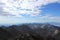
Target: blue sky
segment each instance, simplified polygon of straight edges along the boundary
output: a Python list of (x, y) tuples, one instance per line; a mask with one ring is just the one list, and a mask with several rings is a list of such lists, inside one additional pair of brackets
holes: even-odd
[(60, 24), (60, 0), (7, 0), (3, 1), (5, 0), (0, 0), (0, 24), (13, 24), (26, 23), (52, 23), (52, 22)]
[[(60, 3), (50, 3), (50, 4), (43, 6), (42, 9), (44, 11), (41, 11), (45, 14), (46, 13), (50, 14), (54, 16), (60, 16)], [(43, 7), (44, 7), (44, 8), (43, 9)]]

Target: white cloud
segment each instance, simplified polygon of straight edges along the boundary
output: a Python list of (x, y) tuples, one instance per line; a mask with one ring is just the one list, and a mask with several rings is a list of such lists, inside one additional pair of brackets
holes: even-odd
[[(18, 16), (16, 15), (20, 16), (18, 15), (23, 14), (34, 15), (32, 16), (36, 15), (41, 14), (41, 10), (38, 9), (40, 8), (41, 8), (42, 5), (46, 5), (50, 3), (56, 2), (60, 2), (60, 0), (0, 0), (0, 3), (3, 3), (5, 5), (2, 7), (4, 11), (10, 13), (8, 14)], [(25, 10), (28, 9), (30, 10)], [(0, 6), (1, 8), (1, 4)], [(7, 13), (6, 12), (6, 14), (7, 14)], [(38, 7), (39, 7), (39, 8), (38, 8)]]
[[(3, 22), (4, 23), (4, 22), (7, 22), (7, 23), (9, 22), (12, 23), (13, 21), (15, 22), (19, 22), (20, 20), (17, 19), (14, 21), (14, 19), (10, 19), (10, 18), (7, 19), (7, 18), (5, 18), (3, 16), (14, 16), (14, 17), (24, 17), (21, 14), (27, 14), (27, 15), (31, 15), (31, 16), (37, 16), (37, 15), (42, 14), (41, 12), (42, 10), (41, 9), (39, 10), (39, 8), (41, 8), (42, 7), (42, 5), (46, 5), (50, 3), (53, 3), (53, 2), (59, 2), (60, 3), (60, 0), (0, 0), (0, 21), (2, 23)], [(59, 22), (60, 23), (60, 17), (54, 17), (55, 16), (45, 15), (45, 16), (41, 16), (39, 17), (39, 20), (37, 19), (37, 20), (30, 20), (30, 22)], [(3, 20), (4, 19), (4, 20)], [(21, 20), (22, 21), (22, 20)], [(27, 21), (26, 22), (27, 22)]]

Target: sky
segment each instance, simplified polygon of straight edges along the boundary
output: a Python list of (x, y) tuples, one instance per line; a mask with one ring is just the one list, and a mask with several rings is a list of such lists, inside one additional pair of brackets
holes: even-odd
[(13, 24), (26, 23), (59, 23), (60, 25), (60, 0), (0, 0), (0, 24)]

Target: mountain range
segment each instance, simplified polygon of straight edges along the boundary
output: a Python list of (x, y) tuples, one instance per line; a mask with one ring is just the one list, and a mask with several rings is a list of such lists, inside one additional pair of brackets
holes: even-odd
[(16, 25), (8, 26), (10, 27), (1, 26), (0, 29), (0, 40), (60, 40), (60, 27), (56, 26), (46, 23), (42, 24), (38, 23), (29, 23), (27, 24)]

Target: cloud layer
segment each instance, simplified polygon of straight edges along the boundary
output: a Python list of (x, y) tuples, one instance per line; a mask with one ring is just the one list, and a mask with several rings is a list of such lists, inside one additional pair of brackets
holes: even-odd
[(21, 14), (26, 14), (31, 16), (35, 16), (41, 14), (42, 9), (41, 11), (40, 8), (44, 5), (46, 5), (50, 3), (56, 2), (60, 2), (60, 0), (0, 0), (0, 8), (2, 9), (2, 13), (1, 11), (2, 15), (8, 15), (6, 16), (10, 15), (8, 16), (14, 16), (21, 17)]
[[(15, 23), (18, 23), (19, 21), (22, 21), (23, 22), (23, 21), (26, 22), (29, 21), (29, 22), (59, 22), (60, 23), (60, 17), (56, 17), (56, 16), (50, 16), (50, 15), (41, 16), (42, 13), (41, 13), (42, 10), (41, 10), (41, 8), (43, 5), (47, 5), (51, 3), (57, 2), (60, 3), (60, 0), (0, 0), (0, 21), (1, 23), (6, 23), (6, 22), (8, 23), (9, 21), (11, 24), (14, 21)], [(14, 17), (24, 17), (22, 16), (24, 14), (32, 16), (37, 17), (38, 19), (33, 19), (32, 21), (30, 18), (29, 20), (23, 19), (23, 18), (20, 18), (24, 20), (17, 19), (15, 20), (15, 18), (13, 18), (11, 19), (11, 16), (14, 16)], [(9, 16), (9, 18), (7, 19), (7, 16)], [(36, 16), (40, 15), (39, 17)], [(6, 16), (6, 18), (4, 16)], [(3, 20), (3, 19), (5, 19)], [(25, 21), (24, 21), (25, 20)]]

